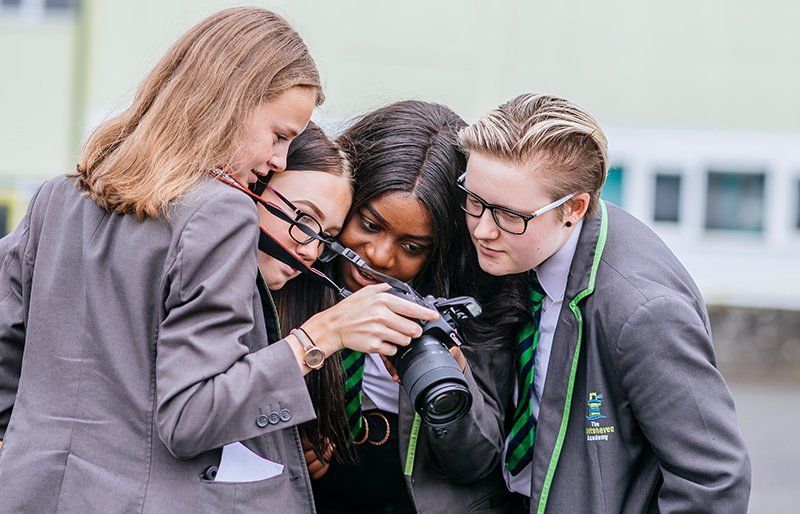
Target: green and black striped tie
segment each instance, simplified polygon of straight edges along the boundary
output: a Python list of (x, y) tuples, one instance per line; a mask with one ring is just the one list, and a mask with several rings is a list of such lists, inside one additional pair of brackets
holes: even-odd
[(531, 271), (529, 283), (529, 296), (533, 317), (532, 322), (525, 326), (519, 335), (517, 351), (518, 361), (517, 389), (518, 393), (517, 405), (514, 414), (512, 427), (508, 437), (509, 442), (506, 454), (506, 464), (511, 474), (515, 476), (527, 466), (532, 460), (535, 429), (532, 413), (532, 397), (534, 378), (534, 354), (539, 338), (540, 331), (539, 326), (541, 315), (541, 309), (545, 293), (534, 273)]
[(366, 354), (345, 348), (341, 352), (343, 372), (344, 393), (346, 413), (351, 433), (351, 441), (357, 440), (363, 428), (363, 423), (361, 414), (361, 410), (363, 389), (363, 380)]

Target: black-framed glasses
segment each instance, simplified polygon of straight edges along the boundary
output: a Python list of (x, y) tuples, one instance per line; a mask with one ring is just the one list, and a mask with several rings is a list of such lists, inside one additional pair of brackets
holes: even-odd
[[(316, 239), (318, 247), (323, 244), (323, 251), (317, 259), (323, 262), (328, 262), (336, 256), (335, 252), (331, 251), (328, 245), (323, 243), (334, 241), (336, 239), (323, 233), (323, 229), (320, 222), (313, 216), (299, 209), (288, 199), (268, 183), (274, 172), (270, 172), (261, 184), (291, 209), (295, 217), (289, 224), (289, 235), (295, 242), (301, 245), (309, 244)], [(311, 231), (316, 237), (309, 235)]]
[(461, 202), (461, 208), (467, 214), (479, 219), (488, 208), (496, 225), (502, 230), (515, 235), (520, 235), (525, 232), (529, 221), (541, 215), (562, 205), (573, 197), (575, 193), (569, 194), (529, 214), (520, 212), (506, 207), (488, 203), (479, 196), (464, 186), (466, 171), (457, 178), (457, 186), (466, 194)]

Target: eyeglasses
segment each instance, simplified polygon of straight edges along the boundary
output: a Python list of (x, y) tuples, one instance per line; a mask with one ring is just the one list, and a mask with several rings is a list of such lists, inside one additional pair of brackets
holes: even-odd
[(490, 204), (464, 186), (466, 171), (457, 180), (457, 186), (466, 194), (461, 203), (461, 208), (469, 215), (477, 218), (481, 217), (486, 209), (490, 211), (494, 221), (499, 228), (514, 235), (520, 235), (525, 232), (529, 221), (541, 215), (562, 205), (573, 197), (575, 193), (567, 195), (529, 214), (524, 213), (498, 205)]
[[(289, 235), (295, 242), (301, 245), (309, 244), (316, 239), (318, 246), (323, 245), (323, 252), (317, 259), (323, 262), (328, 262), (336, 256), (335, 252), (331, 251), (329, 247), (322, 243), (333, 241), (333, 238), (323, 233), (323, 229), (319, 221), (314, 217), (297, 208), (294, 204), (268, 183), (272, 175), (271, 171), (267, 176), (265, 181), (261, 183), (288, 207), (291, 209), (295, 216), (294, 220), (289, 223)], [(310, 236), (308, 232), (312, 232), (319, 237)]]

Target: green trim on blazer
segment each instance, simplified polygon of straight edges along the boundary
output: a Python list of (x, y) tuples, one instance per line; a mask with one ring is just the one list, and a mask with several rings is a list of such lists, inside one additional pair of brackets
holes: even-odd
[(406, 459), (405, 469), (404, 472), (405, 476), (412, 476), (419, 431), (421, 423), (421, 418), (418, 413), (415, 412), (414, 419), (409, 438), (409, 444)]
[(576, 319), (578, 332), (576, 348), (573, 358), (567, 389), (563, 414), (558, 434), (548, 467), (537, 508), (537, 514), (544, 514), (552, 482), (556, 469), (565, 437), (570, 412), (572, 396), (581, 347), (583, 328), (583, 320), (578, 304), (585, 298), (594, 292), (596, 274), (605, 244), (607, 236), (608, 223), (607, 218), (607, 211), (605, 203), (601, 200), (600, 204), (601, 212), (601, 223), (599, 236), (597, 241), (588, 285), (570, 301), (569, 306)]

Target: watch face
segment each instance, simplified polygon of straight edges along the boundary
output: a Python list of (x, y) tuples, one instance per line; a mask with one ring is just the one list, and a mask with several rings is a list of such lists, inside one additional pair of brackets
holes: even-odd
[(325, 357), (324, 352), (320, 348), (316, 347), (312, 347), (307, 350), (304, 357), (305, 363), (308, 367), (315, 370), (321, 368), (323, 364)]

